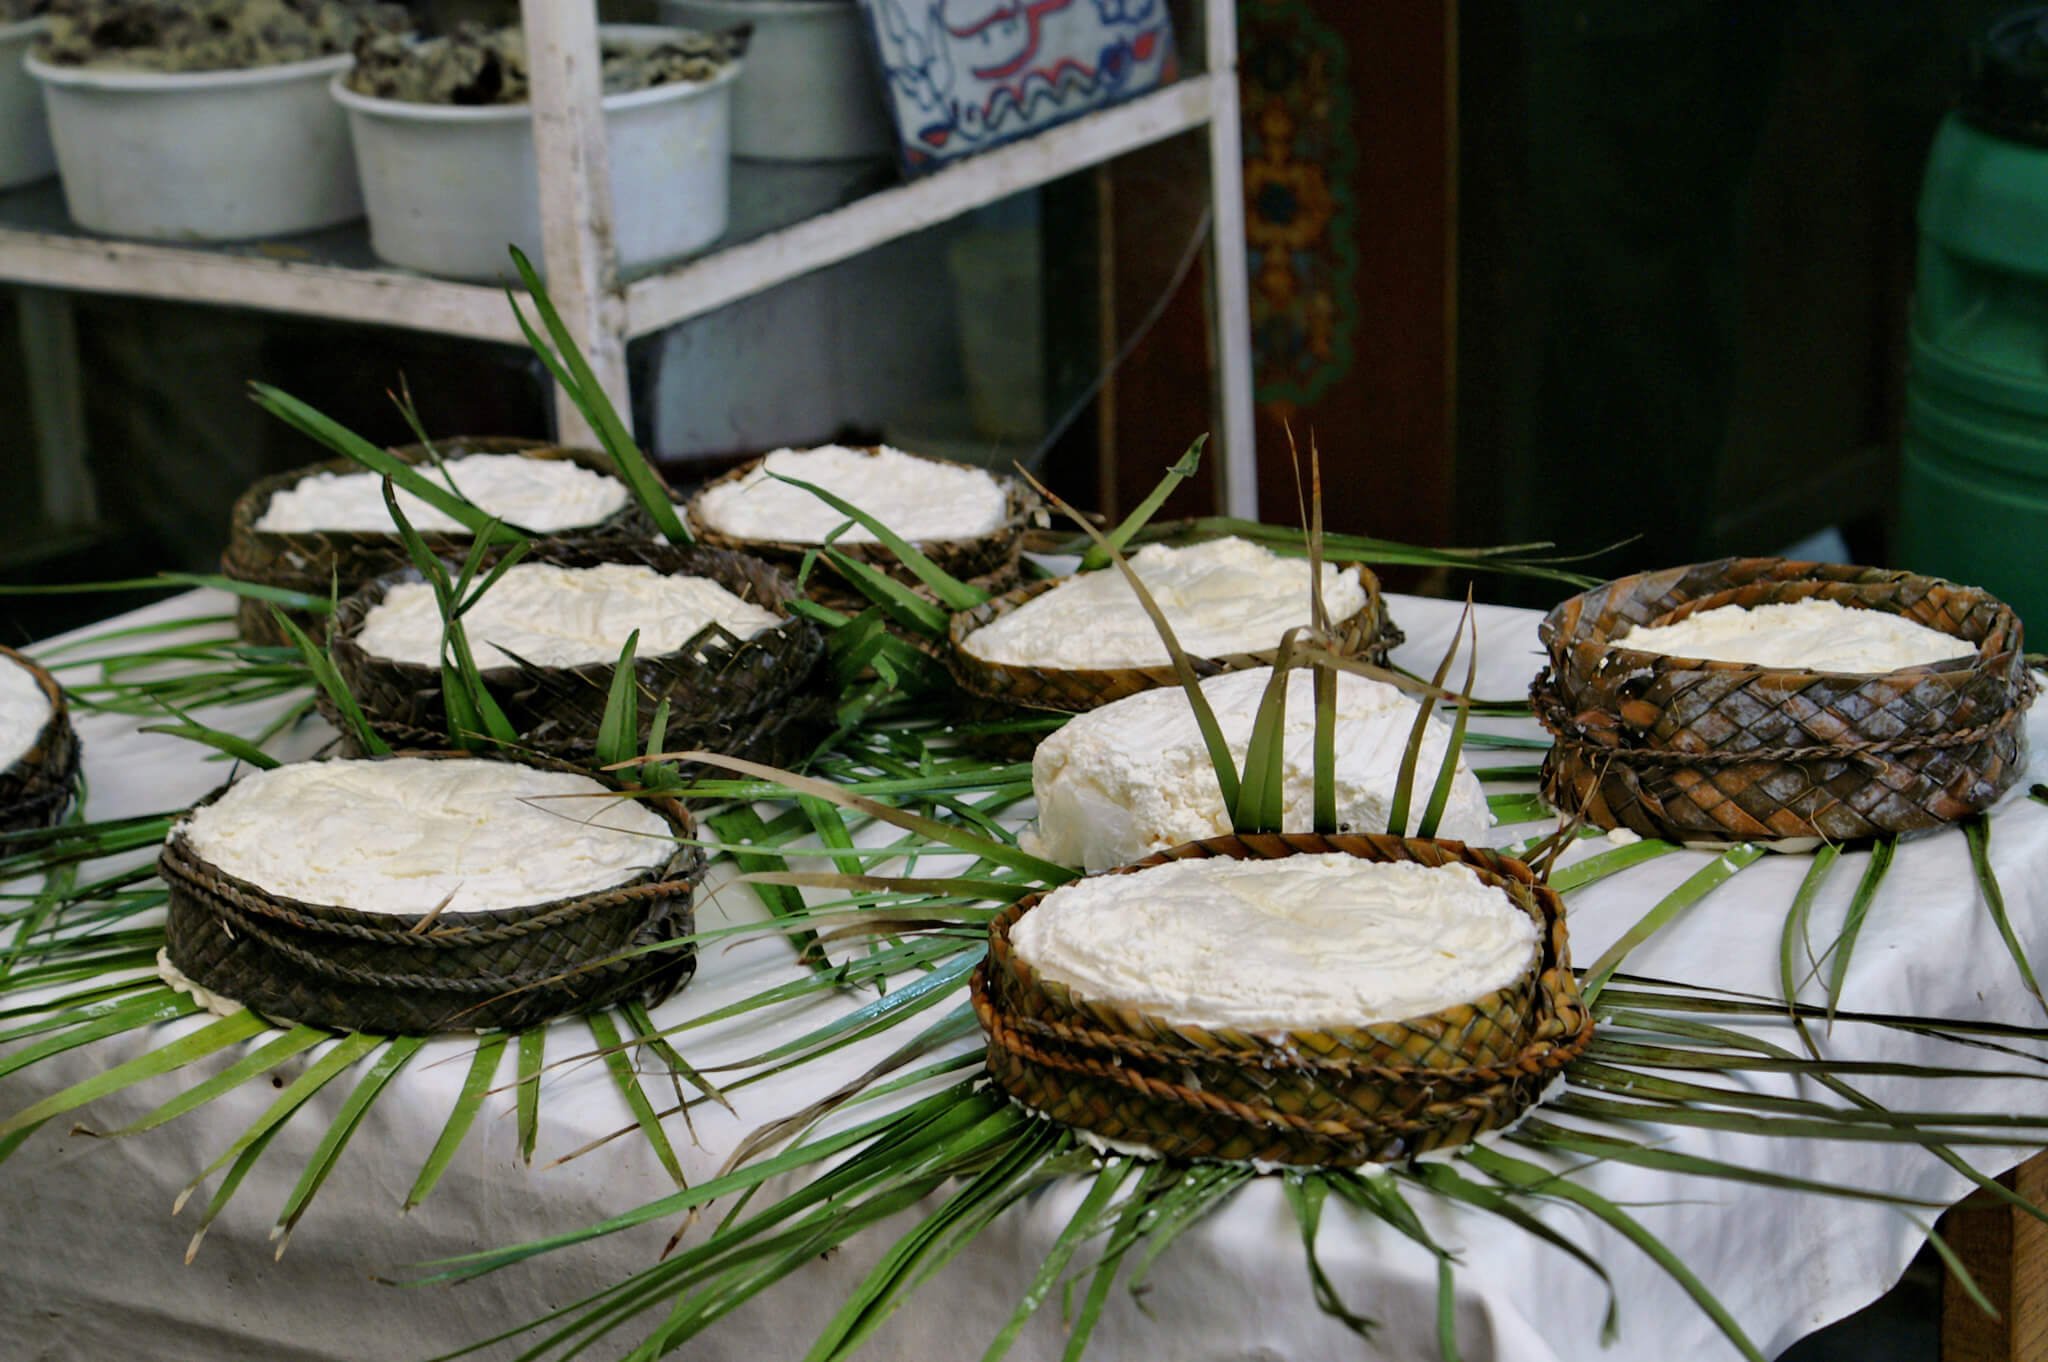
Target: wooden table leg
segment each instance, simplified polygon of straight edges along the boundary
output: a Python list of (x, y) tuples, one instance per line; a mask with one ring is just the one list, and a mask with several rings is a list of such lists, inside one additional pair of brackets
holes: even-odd
[[(1941, 1336), (1941, 1362), (2048, 1362), (2048, 1224), (1980, 1190), (1944, 1214), (1939, 1229), (1999, 1312), (1997, 1320), (1985, 1315), (1950, 1274), (1944, 1285)], [(2048, 1153), (2036, 1155), (2000, 1180), (2038, 1206), (2048, 1208)]]

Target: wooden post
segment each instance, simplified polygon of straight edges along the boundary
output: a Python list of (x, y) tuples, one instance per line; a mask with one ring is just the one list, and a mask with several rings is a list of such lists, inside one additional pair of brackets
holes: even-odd
[[(527, 46), (543, 237), (544, 270), (549, 292), (607, 394), (623, 414), (630, 414), (625, 348), (625, 302), (618, 284), (613, 202), (603, 118), (601, 64), (594, 0), (521, 0)], [(566, 395), (556, 393), (556, 435), (562, 442), (595, 445), (595, 436)]]
[[(2000, 1314), (1996, 1320), (1984, 1314), (1950, 1275), (1944, 1283), (1941, 1334), (1941, 1362), (2048, 1362), (2048, 1223), (1980, 1190), (1946, 1212), (1939, 1229)], [(2048, 1153), (2037, 1154), (2000, 1181), (2037, 1206), (2048, 1207)]]

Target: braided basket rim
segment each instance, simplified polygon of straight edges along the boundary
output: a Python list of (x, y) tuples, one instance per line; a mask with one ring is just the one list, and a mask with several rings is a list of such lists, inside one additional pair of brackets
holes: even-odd
[[(525, 924), (599, 905), (624, 891), (663, 889), (686, 894), (692, 892), (704, 865), (698, 848), (679, 844), (667, 859), (611, 886), (528, 905), (444, 912), (435, 917), (433, 931), (413, 934), (405, 926), (411, 915), (369, 912), (338, 905), (313, 903), (274, 891), (225, 871), (192, 849), (185, 832), (191, 813), (218, 800), (237, 782), (228, 781), (194, 804), (172, 825), (159, 856), (159, 873), (173, 879), (179, 870), (210, 878), (268, 906), (300, 918), (310, 930), (348, 931), (360, 928), (405, 933), (409, 947), (466, 949), (463, 933)], [(627, 787), (608, 774), (545, 757), (438, 750), (408, 749), (379, 756), (325, 759), (356, 762), (411, 758), (484, 761), (580, 775), (620, 793)], [(695, 821), (681, 802), (669, 796), (649, 796), (636, 801), (662, 818), (682, 842), (696, 837)]]
[[(964, 643), (971, 634), (1082, 575), (1075, 573), (1024, 584), (968, 610), (951, 614), (942, 660), (960, 688), (976, 697), (1016, 705), (1024, 705), (1010, 691), (1022, 681), (1089, 696), (1089, 709), (1139, 691), (1179, 684), (1178, 675), (1170, 661), (1155, 665), (1111, 667), (1059, 667), (997, 662), (969, 652)], [(1337, 653), (1380, 661), (1404, 636), (1389, 614), (1379, 579), (1366, 563), (1354, 560), (1331, 563), (1339, 571), (1355, 567), (1367, 598), (1359, 610), (1332, 623), (1331, 630)], [(1275, 664), (1280, 644), (1269, 649), (1189, 659), (1198, 678)], [(1034, 698), (1033, 707), (1053, 709), (1062, 707)]]
[(30, 674), (49, 702), (50, 711), (27, 750), (0, 771), (0, 779), (34, 781), (47, 775), (46, 767), (49, 757), (55, 754), (62, 731), (71, 727), (68, 703), (61, 684), (49, 670), (18, 650), (0, 644), (0, 658), (15, 665)]
[(55, 824), (76, 794), (80, 762), (80, 744), (63, 687), (51, 671), (18, 650), (0, 644), (0, 665), (16, 665), (31, 676), (49, 703), (49, 712), (27, 748), (0, 770), (0, 835)]

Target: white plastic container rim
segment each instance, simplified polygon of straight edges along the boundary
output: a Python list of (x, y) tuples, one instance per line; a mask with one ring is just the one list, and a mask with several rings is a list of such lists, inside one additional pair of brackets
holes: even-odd
[(170, 93), (276, 84), (334, 73), (344, 73), (354, 64), (353, 54), (347, 53), (261, 67), (206, 71), (166, 72), (44, 63), (31, 51), (25, 58), (25, 67), (38, 79), (54, 85), (91, 90), (145, 93)]
[[(47, 16), (38, 16), (9, 23), (0, 23), (0, 45), (38, 34), (47, 23)], [(801, 3), (803, 0), (788, 0), (791, 4)]]
[[(532, 105), (528, 102), (475, 105), (450, 105), (370, 96), (346, 87), (351, 58), (328, 85), (335, 99), (344, 107), (372, 115), (419, 122), (484, 123), (531, 119)], [(600, 109), (607, 114), (707, 93), (738, 78), (745, 62), (734, 57), (715, 77), (699, 81), (679, 81), (603, 96)], [(659, 26), (606, 24), (600, 27), (600, 42), (610, 41), (656, 46), (678, 30)]]

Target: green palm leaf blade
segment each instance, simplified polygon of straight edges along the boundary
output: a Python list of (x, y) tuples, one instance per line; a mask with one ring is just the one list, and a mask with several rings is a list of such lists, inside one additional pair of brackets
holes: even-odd
[(1046, 1258), (1009, 1319), (982, 1355), (982, 1362), (1001, 1362), (1032, 1315), (1043, 1305), (1083, 1242), (1099, 1232), (1101, 1216), (1136, 1166), (1133, 1160), (1112, 1160), (1096, 1172), (1086, 1195), (1047, 1253)]
[(0, 1032), (0, 1044), (77, 1026), (106, 1016), (121, 1007), (138, 1000), (131, 996), (142, 990), (154, 991), (159, 985), (155, 978), (122, 981), (84, 989), (46, 1003), (40, 1001), (20, 1009), (0, 1009), (0, 1018), (31, 1013), (36, 1019)]
[(1091, 1276), (1086, 1294), (1070, 1328), (1061, 1362), (1080, 1362), (1107, 1300), (1124, 1256), (1139, 1237), (1139, 1226), (1149, 1208), (1153, 1192), (1166, 1165), (1158, 1161), (1149, 1161), (1142, 1164), (1137, 1184), (1125, 1201), (1106, 1245)]
[(305, 1025), (298, 1025), (275, 1036), (250, 1054), (215, 1076), (182, 1092), (144, 1116), (114, 1132), (115, 1136), (127, 1136), (158, 1127), (211, 1101), (256, 1076), (268, 1071), (332, 1036), (331, 1032)]
[(943, 639), (946, 635), (950, 618), (946, 610), (926, 600), (905, 584), (879, 569), (832, 547), (826, 547), (826, 559), (859, 590), (900, 625), (932, 639)]
[(1818, 1051), (1798, 1012), (1798, 990), (1800, 982), (1796, 976), (1796, 946), (1808, 938), (1808, 925), (1813, 904), (1840, 856), (1840, 845), (1824, 842), (1815, 852), (1790, 905), (1781, 931), (1779, 955), (1779, 973), (1781, 992), (1785, 1006), (1809, 1051), (1818, 1059)]
[(1079, 566), (1082, 571), (1102, 569), (1110, 564), (1112, 551), (1121, 551), (1152, 519), (1174, 490), (1184, 481), (1198, 471), (1209, 436), (1206, 432), (1197, 437), (1179, 459), (1167, 469), (1159, 482), (1107, 537), (1104, 542), (1093, 545), (1085, 552)]
[(1632, 950), (1721, 885), (1766, 854), (1759, 845), (1745, 843), (1728, 849), (1660, 900), (1585, 972), (1582, 993), (1590, 1005), (1622, 962)]
[(1159, 1193), (1154, 1202), (1152, 1219), (1147, 1228), (1145, 1248), (1134, 1267), (1126, 1290), (1135, 1298), (1140, 1294), (1152, 1269), (1184, 1231), (1198, 1222), (1252, 1179), (1251, 1169), (1234, 1166), (1196, 1166)]
[(1827, 990), (1827, 1016), (1831, 1027), (1838, 1007), (1853, 950), (1878, 889), (1891, 865), (1897, 846), (1896, 837), (1886, 837), (1873, 842), (1864, 874), (1851, 900), (1840, 935), (1831, 950), (1832, 959)]
[(74, 1028), (21, 1049), (0, 1060), (0, 1077), (19, 1071), (53, 1055), (143, 1026), (179, 1018), (199, 1010), (189, 997), (165, 990), (140, 999), (116, 1003), (81, 1019)]
[(257, 1135), (243, 1148), (210, 1200), (185, 1252), (184, 1261), (188, 1267), (195, 1260), (210, 1226), (225, 1208), (249, 1172), (260, 1158), (282, 1126), (273, 1124)]
[(2027, 989), (2047, 1011), (2048, 1005), (2025, 951), (2013, 929), (2002, 892), (1990, 861), (1989, 846), (1990, 829), (1988, 819), (1980, 814), (1967, 819), (1963, 824), (1974, 868), (1985, 905), (2018, 969)]
[(1571, 865), (1553, 871), (1547, 883), (1560, 894), (1565, 894), (1636, 865), (1681, 849), (1677, 844), (1659, 840), (1645, 839), (1587, 857)]
[(1693, 1299), (1744, 1357), (1754, 1362), (1767, 1362), (1764, 1356), (1714, 1294), (1698, 1278), (1688, 1266), (1643, 1225), (1606, 1198), (1538, 1166), (1482, 1146), (1472, 1146), (1463, 1155), (1465, 1160), (1507, 1186), (1570, 1202), (1585, 1208), (1653, 1259)]
[(1314, 1299), (1319, 1309), (1361, 1337), (1368, 1338), (1380, 1322), (1352, 1310), (1347, 1306), (1322, 1265), (1316, 1246), (1319, 1233), (1323, 1206), (1330, 1191), (1330, 1182), (1324, 1175), (1289, 1172), (1281, 1180), (1282, 1191), (1298, 1226)]
[(275, 1257), (281, 1259), (293, 1230), (309, 1209), (313, 1199), (337, 1163), (344, 1148), (383, 1089), (425, 1044), (425, 1036), (394, 1037), (344, 1102), (280, 1212), (271, 1236), (276, 1242)]
[(947, 573), (912, 544), (876, 517), (862, 510), (847, 500), (815, 484), (763, 469), (770, 478), (796, 487), (811, 494), (853, 520), (871, 533), (950, 610), (958, 611), (971, 609), (989, 600), (988, 593)]
[[(728, 845), (758, 841), (765, 833), (767, 826), (749, 805), (738, 804), (712, 816), (706, 821), (717, 836)], [(806, 914), (802, 895), (791, 887), (765, 882), (749, 886), (771, 915), (783, 919), (800, 919)], [(788, 932), (786, 937), (802, 963), (814, 970), (830, 970), (830, 964), (814, 930)], [(769, 871), (783, 864), (780, 859), (750, 851), (727, 850), (743, 874)]]
[(668, 489), (635, 442), (628, 427), (581, 352), (528, 258), (515, 246), (509, 249), (523, 284), (552, 341), (552, 346), (537, 335), (512, 291), (506, 293), (523, 335), (594, 431), (619, 472), (659, 530), (674, 545), (695, 542), (668, 495)]
[(1465, 616), (1461, 616), (1459, 623), (1428, 687), (1419, 698), (1417, 713), (1404, 747), (1389, 812), (1388, 832), (1396, 836), (1407, 836), (1412, 797), (1424, 736), (1438, 695), (1443, 694), (1443, 684), (1458, 653), (1463, 639)]
[(640, 631), (636, 627), (629, 634), (622, 648), (610, 685), (601, 718), (595, 751), (599, 763), (608, 765), (630, 761), (640, 754), (638, 739), (638, 691), (634, 665)]
[[(1477, 624), (1472, 596), (1468, 590), (1461, 624), (1469, 628), (1468, 665), (1449, 739), (1428, 801), (1417, 827), (1418, 835), (1426, 838), (1435, 836), (1454, 783), (1472, 709), (1472, 694), (1475, 682), (1478, 647)], [(1537, 817), (1547, 816), (1539, 801)]]
[[(72, 1110), (141, 1081), (170, 1072), (268, 1029), (268, 1024), (250, 1013), (242, 1012), (215, 1021), (145, 1055), (85, 1079), (0, 1121), (0, 1138)], [(188, 1005), (170, 1015), (182, 1015), (198, 1009), (188, 998), (178, 994), (179, 1001)]]
[(1298, 631), (1290, 630), (1283, 637), (1270, 675), (1262, 693), (1248, 741), (1237, 799), (1229, 811), (1232, 831), (1242, 833), (1276, 833), (1282, 831), (1285, 803), (1285, 729), (1289, 671), (1292, 665)]
[(480, 1111), (509, 1040), (509, 1033), (495, 1032), (481, 1038), (456, 1101), (444, 1126), (404, 1203), (404, 1210), (409, 1211), (423, 1202), (439, 1181)]
[(392, 750), (371, 727), (359, 704), (342, 679), (327, 650), (314, 643), (301, 627), (281, 610), (273, 609), (273, 620), (299, 650), (316, 683), (335, 706), (353, 739), (370, 755), (386, 755)]
[(1545, 1243), (1572, 1256), (1597, 1277), (1606, 1291), (1606, 1307), (1603, 1317), (1601, 1335), (1602, 1345), (1611, 1345), (1619, 1335), (1619, 1304), (1612, 1278), (1600, 1262), (1575, 1241), (1562, 1234), (1519, 1205), (1498, 1187), (1477, 1183), (1457, 1172), (1452, 1163), (1415, 1161), (1406, 1172), (1445, 1199), (1463, 1202), (1507, 1221)]
[[(178, 1213), (194, 1191), (211, 1175), (233, 1161), (249, 1155), (269, 1138), (294, 1112), (335, 1077), (385, 1042), (383, 1037), (352, 1033), (341, 1036), (333, 1048), (310, 1065), (280, 1092), (277, 1098), (217, 1159), (186, 1184), (174, 1201), (173, 1214)], [(218, 1195), (208, 1213), (209, 1220), (226, 1198)]]
[(706, 1098), (733, 1112), (732, 1105), (720, 1088), (702, 1075), (660, 1032), (644, 1005), (637, 1001), (628, 1001), (620, 1009), (634, 1030), (636, 1040), (651, 1049), (668, 1068), (678, 1107), (694, 1137), (694, 1127), (690, 1112), (690, 1101), (682, 1091), (681, 1083), (687, 1081)]
[(634, 1070), (617, 1026), (609, 1016), (601, 1012), (591, 1012), (585, 1019), (605, 1064), (635, 1120), (656, 1156), (677, 1187), (687, 1187), (687, 1181), (675, 1152)]
[(520, 1033), (518, 1040), (517, 1088), (515, 1100), (519, 1150), (522, 1161), (530, 1166), (537, 1142), (540, 1081), (545, 1065), (546, 1025), (536, 1025)]

